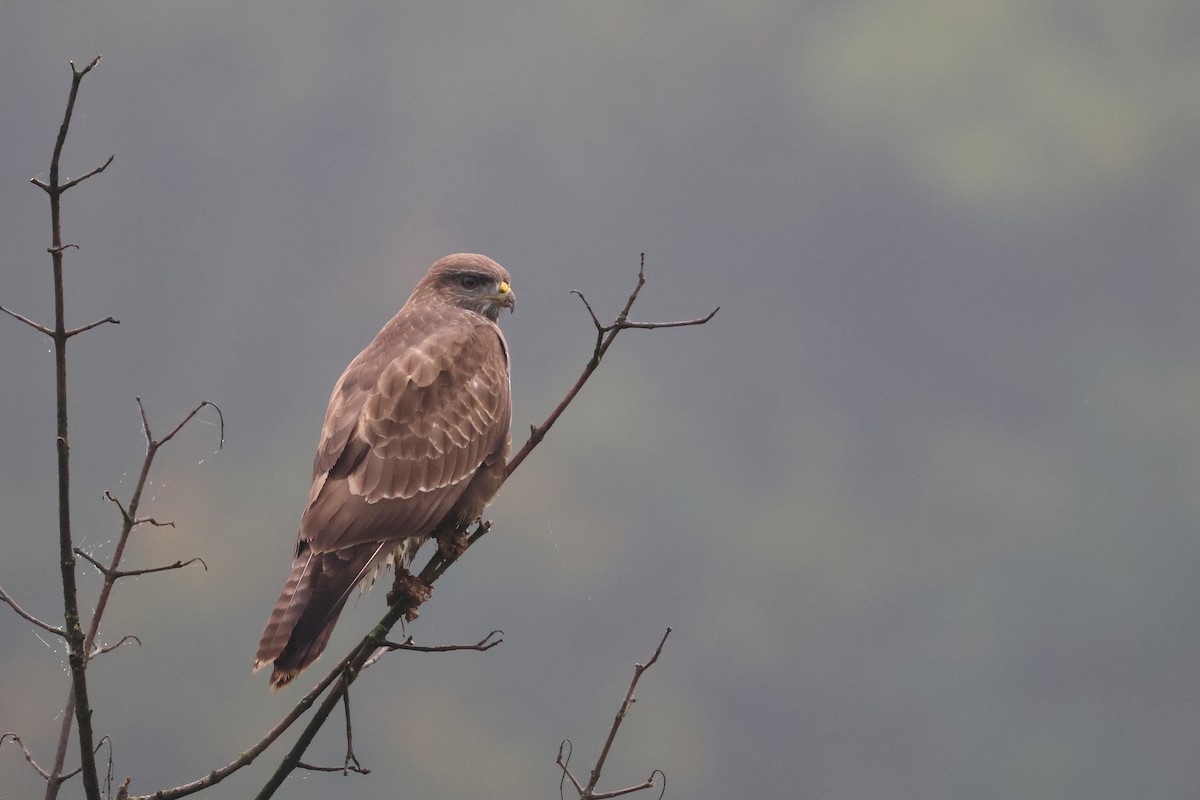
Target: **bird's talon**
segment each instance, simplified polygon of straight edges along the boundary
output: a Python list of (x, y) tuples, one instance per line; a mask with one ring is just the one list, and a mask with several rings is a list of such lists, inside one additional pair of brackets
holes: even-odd
[(406, 621), (412, 622), (419, 616), (419, 606), (429, 599), (432, 593), (432, 588), (414, 576), (405, 569), (399, 568), (396, 573), (392, 589), (387, 596), (388, 605), (404, 608)]
[(451, 561), (455, 560), (463, 554), (468, 547), (468, 539), (465, 533), (457, 528), (446, 532), (438, 531), (434, 534), (437, 544), (439, 553), (447, 560)]

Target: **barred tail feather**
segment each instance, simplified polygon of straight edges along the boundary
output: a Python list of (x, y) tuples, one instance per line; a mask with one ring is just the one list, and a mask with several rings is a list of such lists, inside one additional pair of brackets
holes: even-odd
[(273, 668), (270, 684), (273, 689), (282, 688), (318, 658), (325, 648), (341, 611), (350, 595), (382, 548), (373, 542), (333, 552), (317, 553), (307, 550), (296, 557), (288, 579), (260, 640), (254, 666), (255, 670), (273, 662)]

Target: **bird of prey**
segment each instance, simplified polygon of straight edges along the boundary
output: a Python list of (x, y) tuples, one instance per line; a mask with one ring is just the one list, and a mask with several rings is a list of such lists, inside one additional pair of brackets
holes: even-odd
[(508, 346), (497, 322), (500, 311), (515, 306), (509, 273), (494, 260), (479, 254), (454, 254), (434, 262), (399, 312), (345, 370), (333, 389), (314, 461), (311, 491), (301, 519), (291, 572), (257, 647), (255, 670), (272, 663), (271, 687), (284, 687), (322, 653), (342, 609), (355, 587), (391, 561), (401, 570), (429, 535), (467, 524), (478, 517), (502, 484), (510, 442), (511, 403)]

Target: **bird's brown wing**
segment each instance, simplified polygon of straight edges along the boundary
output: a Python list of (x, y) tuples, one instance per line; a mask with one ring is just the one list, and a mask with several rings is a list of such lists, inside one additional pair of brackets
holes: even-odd
[(453, 307), (417, 308), (399, 332), (382, 331), (375, 343), (350, 365), (334, 390), (314, 467), (314, 483), (299, 535), (316, 551), (323, 552), (371, 541), (397, 540), (427, 534), (452, 508), (481, 464), (506, 446), (511, 412), (507, 351), (498, 327), (475, 314)]

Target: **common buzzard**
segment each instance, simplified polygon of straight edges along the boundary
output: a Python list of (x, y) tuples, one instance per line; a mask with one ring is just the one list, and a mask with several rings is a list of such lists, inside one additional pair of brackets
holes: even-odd
[(515, 306), (509, 273), (495, 261), (479, 254), (454, 254), (434, 263), (397, 314), (349, 365), (333, 389), (315, 457), (311, 491), (302, 516), (291, 572), (258, 645), (254, 669), (273, 663), (270, 685), (276, 689), (286, 685), (322, 653), (342, 608), (356, 587), (389, 561), (406, 566), (422, 543), (436, 530), (467, 523), (478, 517), (502, 484), (508, 451), (511, 410), (508, 346), (496, 322), (501, 309)]

